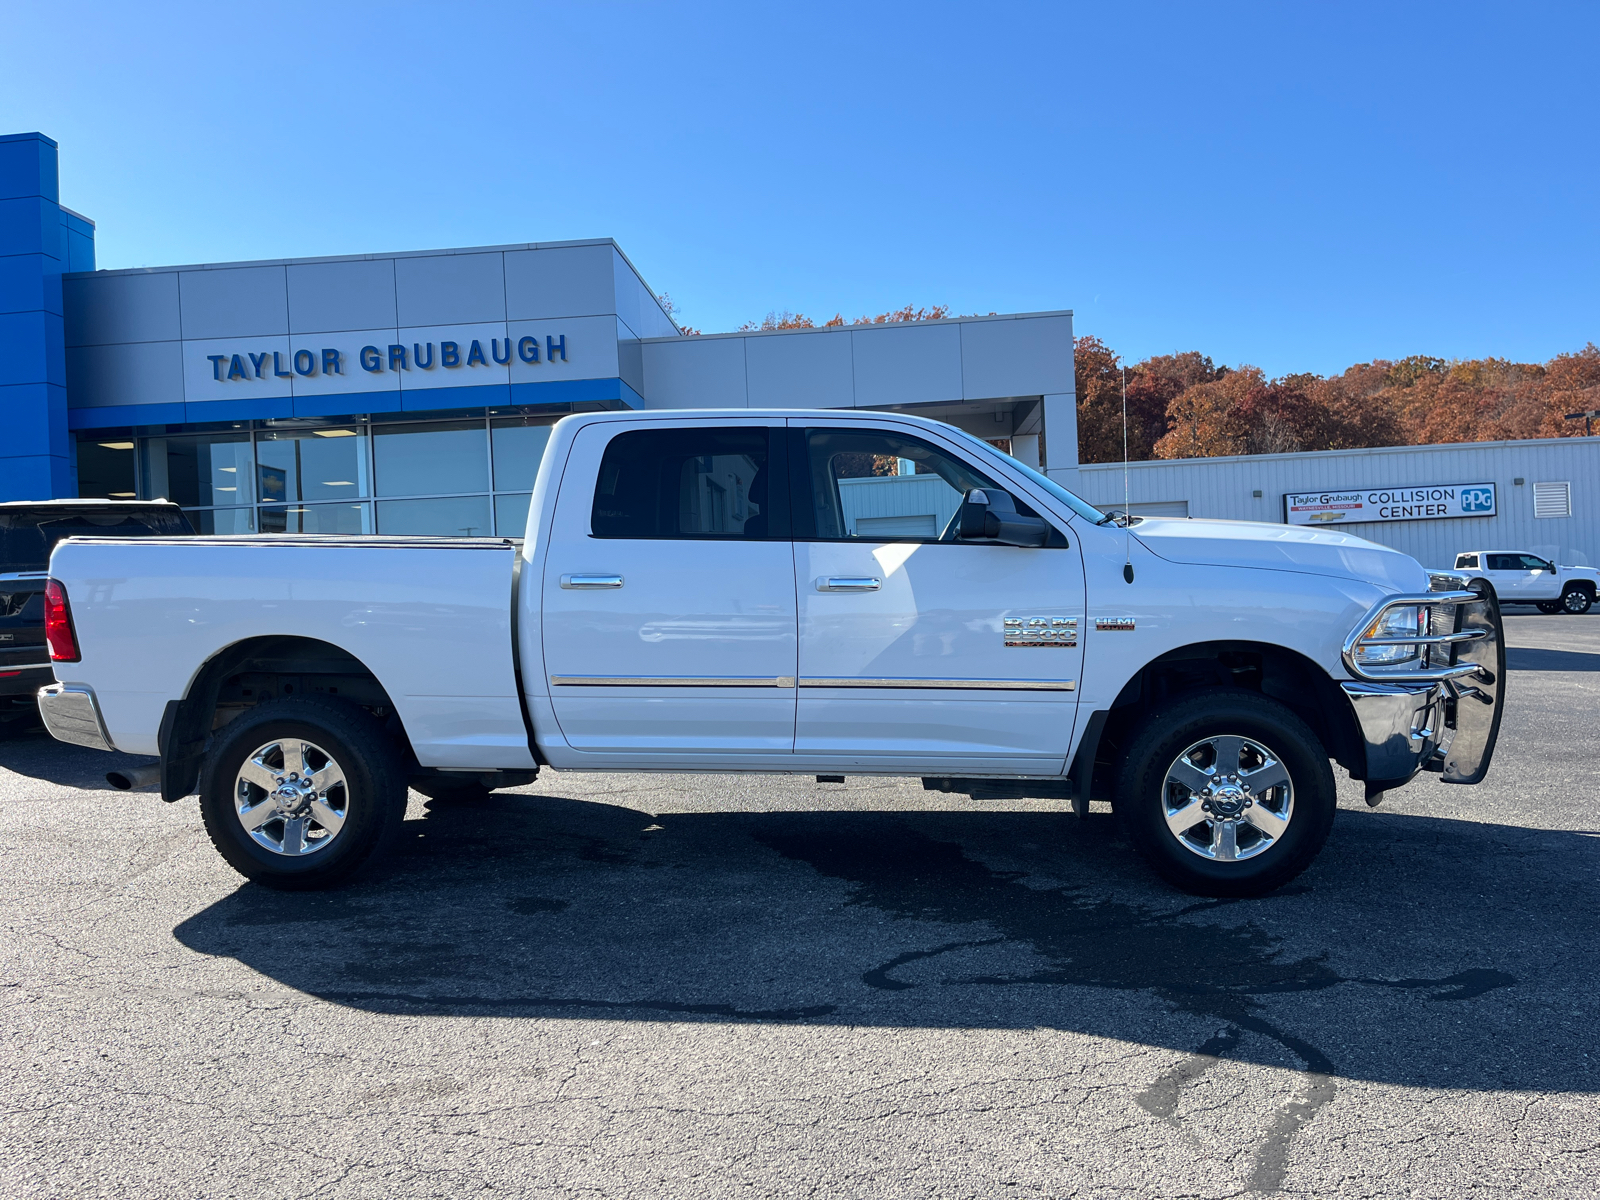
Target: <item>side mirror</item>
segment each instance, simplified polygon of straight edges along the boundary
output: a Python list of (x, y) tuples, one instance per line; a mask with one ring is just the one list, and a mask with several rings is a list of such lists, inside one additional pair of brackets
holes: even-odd
[(1043, 547), (1049, 542), (1051, 527), (1044, 519), (1019, 513), (1011, 494), (1000, 489), (971, 489), (964, 498), (958, 515), (958, 538), (962, 541), (990, 542), (1023, 547)]

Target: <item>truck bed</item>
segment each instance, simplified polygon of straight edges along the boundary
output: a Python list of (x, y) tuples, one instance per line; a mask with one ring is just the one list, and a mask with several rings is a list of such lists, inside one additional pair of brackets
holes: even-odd
[(426, 767), (527, 768), (535, 763), (516, 680), (512, 601), (519, 543), (500, 538), (450, 539), (380, 536), (251, 535), (128, 540), (77, 538), (61, 543), (51, 560), (51, 573), (67, 590), (82, 660), (55, 664), (61, 682), (91, 681), (115, 748), (135, 754), (158, 754), (159, 721), (168, 701), (181, 699), (205, 662), (242, 639), (281, 636), (315, 639), (356, 657), (379, 680), (403, 722), (419, 762)]

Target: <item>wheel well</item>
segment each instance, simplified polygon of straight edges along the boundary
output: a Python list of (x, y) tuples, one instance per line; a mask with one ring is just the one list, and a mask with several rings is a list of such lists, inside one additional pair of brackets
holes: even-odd
[(165, 799), (177, 799), (192, 792), (213, 733), (259, 703), (274, 699), (313, 695), (334, 698), (363, 707), (404, 737), (393, 703), (374, 673), (353, 655), (329, 643), (299, 636), (269, 636), (247, 639), (220, 650), (199, 669), (183, 700), (169, 702), (163, 717), (159, 739), (163, 773), (162, 792)]
[(1263, 694), (1286, 706), (1310, 726), (1333, 759), (1358, 779), (1365, 776), (1365, 747), (1350, 707), (1334, 680), (1317, 663), (1294, 651), (1268, 644), (1239, 641), (1216, 641), (1173, 649), (1150, 662), (1131, 678), (1113, 702), (1096, 750), (1090, 796), (1110, 799), (1122, 753), (1144, 716), (1164, 701), (1204, 691), (1234, 687)]
[(1596, 597), (1596, 588), (1592, 582), (1585, 580), (1574, 580), (1566, 583), (1563, 590), (1563, 595), (1570, 592), (1581, 592), (1589, 596), (1592, 602)]

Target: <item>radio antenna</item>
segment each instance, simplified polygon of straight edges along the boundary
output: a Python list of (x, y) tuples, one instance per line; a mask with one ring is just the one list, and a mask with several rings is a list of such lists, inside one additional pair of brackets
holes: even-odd
[(1128, 446), (1128, 429), (1126, 383), (1126, 368), (1121, 366), (1122, 413), (1124, 497), (1125, 562), (1123, 573), (1125, 581), (1131, 584), (1134, 578), (1134, 572), (1131, 562), (1131, 515)]

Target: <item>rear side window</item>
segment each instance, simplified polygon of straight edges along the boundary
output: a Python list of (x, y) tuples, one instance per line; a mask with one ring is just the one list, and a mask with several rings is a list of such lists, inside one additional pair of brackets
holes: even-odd
[(609, 539), (723, 539), (742, 540), (787, 539), (786, 479), (775, 479), (773, 467), (782, 472), (782, 456), (773, 456), (770, 443), (778, 432), (764, 427), (647, 429), (624, 432), (609, 441), (601, 461), (591, 516), (592, 536)]
[(185, 516), (175, 509), (149, 509), (132, 512), (71, 513), (56, 514), (46, 509), (0, 514), (0, 568), (9, 571), (45, 570), (53, 547), (60, 541), (71, 536), (133, 537), (188, 535), (195, 531)]
[(1517, 571), (1523, 569), (1520, 560), (1520, 556), (1503, 554), (1492, 554), (1487, 556), (1488, 562), (1487, 570), (1496, 571)]
[(1455, 565), (1456, 569), (1478, 569), (1478, 554), (1462, 554), (1457, 557)]

